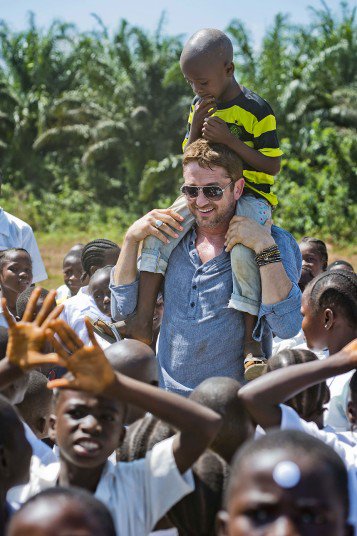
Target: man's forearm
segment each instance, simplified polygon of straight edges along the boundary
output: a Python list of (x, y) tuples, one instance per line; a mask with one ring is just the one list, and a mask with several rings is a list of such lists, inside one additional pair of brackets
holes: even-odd
[(137, 274), (137, 260), (139, 248), (139, 243), (131, 240), (125, 237), (119, 257), (116, 265), (114, 271), (113, 283), (116, 285), (127, 285), (132, 283), (136, 280)]
[(227, 141), (227, 145), (240, 156), (242, 160), (257, 170), (274, 176), (278, 174), (280, 170), (280, 157), (269, 157), (264, 155), (257, 150), (250, 147), (243, 142), (235, 136), (231, 135)]

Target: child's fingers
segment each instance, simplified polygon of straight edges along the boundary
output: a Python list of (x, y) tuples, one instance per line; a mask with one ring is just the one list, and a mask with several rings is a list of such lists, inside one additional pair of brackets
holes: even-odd
[(71, 383), (73, 383), (67, 379), (63, 378), (59, 378), (61, 379), (52, 380), (47, 383), (47, 388), (51, 389), (60, 388), (67, 388), (71, 387)]
[(62, 358), (66, 360), (69, 358), (70, 354), (60, 343), (56, 338), (54, 332), (50, 329), (46, 329), (45, 333), (46, 337), (52, 345), (54, 349), (57, 353)]
[(226, 244), (225, 250), (226, 252), (230, 252), (232, 249), (238, 242), (236, 239), (230, 239)]
[(64, 305), (62, 304), (57, 306), (56, 306), (50, 313), (44, 321), (42, 325), (43, 328), (47, 328), (51, 322), (59, 317), (64, 308)]
[(28, 322), (32, 322), (34, 314), (35, 314), (36, 306), (39, 297), (41, 292), (41, 287), (36, 287), (31, 294), (23, 316), (21, 321)]
[(36, 325), (41, 326), (46, 319), (49, 315), (52, 310), (55, 303), (56, 292), (55, 290), (51, 290), (46, 297), (41, 308), (36, 317), (35, 322)]
[(84, 344), (81, 340), (72, 329), (62, 319), (57, 319), (51, 322), (50, 326), (58, 335), (60, 339), (66, 348), (72, 353), (76, 352), (76, 351), (84, 346)]
[(5, 298), (2, 298), (1, 301), (2, 311), (8, 324), (9, 329), (10, 328), (16, 325), (16, 322), (10, 313), (7, 307), (7, 302)]
[(93, 327), (88, 317), (85, 317), (85, 322), (89, 338), (94, 347), (100, 347), (94, 333)]

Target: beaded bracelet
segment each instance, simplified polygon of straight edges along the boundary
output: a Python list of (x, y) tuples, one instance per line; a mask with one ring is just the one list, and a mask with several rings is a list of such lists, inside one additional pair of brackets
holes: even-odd
[(257, 264), (259, 267), (264, 266), (271, 263), (281, 262), (281, 257), (280, 252), (278, 247), (275, 243), (274, 245), (267, 248), (263, 250), (255, 256), (255, 260)]

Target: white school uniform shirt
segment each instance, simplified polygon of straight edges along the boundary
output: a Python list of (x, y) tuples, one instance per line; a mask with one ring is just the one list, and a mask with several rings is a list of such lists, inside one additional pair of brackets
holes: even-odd
[[(89, 295), (88, 286), (80, 288), (77, 294), (64, 302), (64, 308), (60, 316), (76, 333), (81, 340), (87, 345), (91, 346), (91, 344), (85, 324), (84, 319), (87, 316), (93, 319), (97, 319), (100, 318), (107, 322), (112, 322), (111, 318), (103, 314), (97, 307), (93, 298)], [(106, 349), (111, 344), (99, 336), (95, 335), (98, 342), (102, 349)]]
[(284, 430), (299, 430), (313, 436), (327, 444), (335, 450), (344, 461), (348, 471), (349, 483), (349, 490), (350, 506), (349, 521), (354, 528), (354, 534), (357, 536), (357, 435), (351, 432), (346, 432), (342, 434), (327, 430), (320, 430), (315, 423), (306, 421), (300, 417), (291, 407), (281, 404), (282, 416), (280, 428)]
[[(146, 454), (145, 458), (129, 462), (121, 462), (115, 465), (107, 461), (94, 495), (106, 505), (110, 511), (114, 521), (117, 536), (147, 536), (160, 518), (175, 504), (183, 497), (194, 490), (194, 482), (191, 470), (181, 475), (177, 468), (173, 453), (174, 436), (157, 444)], [(35, 494), (44, 489), (56, 486), (59, 474), (60, 466), (59, 462), (46, 466), (40, 464), (38, 458), (34, 457), (31, 465), (30, 480), (20, 499), (22, 503)]]
[(23, 248), (30, 254), (32, 261), (33, 281), (31, 282), (36, 283), (42, 281), (48, 278), (40, 253), (32, 228), (25, 222), (14, 216), (6, 212), (0, 207), (0, 251), (11, 248)]

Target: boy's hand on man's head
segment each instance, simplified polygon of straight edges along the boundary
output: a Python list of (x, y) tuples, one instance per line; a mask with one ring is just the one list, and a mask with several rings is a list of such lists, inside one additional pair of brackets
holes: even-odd
[(202, 131), (202, 137), (207, 140), (216, 143), (228, 144), (229, 141), (232, 135), (225, 121), (218, 117), (206, 117), (203, 124)]
[(2, 297), (2, 304), (3, 312), (8, 324), (8, 333), (9, 337), (6, 355), (10, 363), (17, 366), (23, 370), (27, 370), (45, 364), (52, 363), (60, 365), (63, 363), (56, 354), (46, 354), (40, 353), (46, 340), (46, 330), (51, 322), (57, 318), (63, 309), (63, 305), (58, 306), (53, 309), (55, 303), (56, 291), (52, 290), (46, 297), (40, 310), (36, 316), (36, 307), (41, 292), (41, 288), (35, 288), (30, 297), (21, 321), (16, 322), (8, 310), (6, 303), (6, 299)]
[[(49, 388), (67, 388), (75, 390), (81, 390), (95, 394), (110, 395), (110, 390), (116, 383), (117, 378), (114, 371), (101, 348), (96, 340), (92, 326), (88, 318), (85, 321), (89, 337), (93, 346), (85, 346), (83, 342), (72, 329), (64, 321), (59, 319), (52, 322), (49, 329), (47, 331), (47, 335), (59, 355), (64, 361), (64, 365), (73, 376), (73, 379), (63, 378), (51, 381), (47, 384)], [(58, 342), (57, 338), (62, 342)]]

